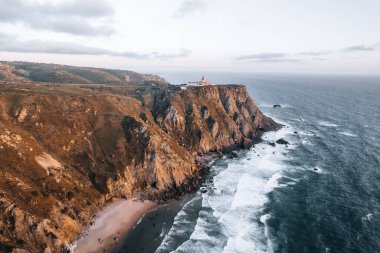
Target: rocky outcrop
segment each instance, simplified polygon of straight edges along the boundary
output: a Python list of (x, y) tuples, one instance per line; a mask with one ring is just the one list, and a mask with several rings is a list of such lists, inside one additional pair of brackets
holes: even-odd
[(285, 145), (289, 145), (290, 143), (286, 140), (282, 138), (279, 139), (275, 142), (278, 144)]
[(270, 130), (277, 125), (271, 119), (263, 115), (248, 95), (245, 86), (223, 86), (189, 87), (176, 93), (169, 93), (165, 90), (160, 93), (156, 93), (150, 103), (147, 104), (150, 108), (157, 123), (163, 131), (176, 138), (179, 144), (194, 154), (196, 153), (200, 154), (212, 151), (223, 152), (238, 147), (247, 147), (265, 131)]
[[(66, 239), (65, 236), (58, 232), (52, 221), (48, 219), (42, 219), (26, 212), (15, 204), (11, 204), (2, 197), (0, 200), (0, 211), (2, 215), (2, 219), (0, 221), (1, 234), (0, 235), (0, 251), (9, 252), (70, 252), (70, 247), (67, 242), (61, 241)], [(70, 229), (67, 225), (70, 222), (66, 222), (66, 227)]]
[(0, 212), (0, 251), (13, 252), (62, 252), (69, 251), (69, 245), (92, 219), (94, 214), (114, 197), (137, 197), (164, 200), (197, 189), (206, 170), (200, 164), (200, 156), (209, 152), (227, 152), (252, 145), (264, 131), (271, 130), (279, 126), (262, 114), (248, 95), (244, 86), (216, 86), (179, 88), (174, 86), (141, 90), (103, 88), (54, 86), (30, 86), (26, 88), (18, 86), (0, 90)]

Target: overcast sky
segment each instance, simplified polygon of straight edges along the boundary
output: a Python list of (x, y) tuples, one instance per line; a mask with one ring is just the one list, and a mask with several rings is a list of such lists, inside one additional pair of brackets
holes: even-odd
[(137, 70), (147, 72), (170, 70), (265, 72), (380, 74), (380, 0), (374, 0), (160, 0), (0, 0), (0, 60), (17, 60)]

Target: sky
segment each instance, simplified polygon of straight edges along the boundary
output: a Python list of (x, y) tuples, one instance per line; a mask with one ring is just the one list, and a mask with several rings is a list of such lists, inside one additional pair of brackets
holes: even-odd
[(15, 60), (134, 70), (142, 72), (175, 71), (203, 71), (244, 72), (366, 74), (380, 74), (380, 0), (374, 0), (159, 0), (0, 0), (0, 60)]

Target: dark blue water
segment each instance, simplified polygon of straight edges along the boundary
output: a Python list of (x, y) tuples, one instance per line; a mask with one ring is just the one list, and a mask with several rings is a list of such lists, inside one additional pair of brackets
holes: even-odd
[[(265, 134), (263, 143), (257, 145), (237, 159), (221, 159), (212, 168), (213, 178), (207, 181), (204, 186), (208, 192), (199, 193), (183, 207), (176, 217), (170, 231), (162, 234), (162, 243), (156, 252), (287, 252), (295, 253), (312, 252), (380, 252), (380, 77), (275, 75), (231, 74), (212, 73), (207, 76), (210, 82), (219, 83), (246, 83), (249, 92), (263, 112), (288, 126), (277, 132)], [(199, 79), (200, 73), (167, 73), (163, 75), (172, 83), (180, 83)], [(286, 139), (292, 144), (287, 147), (280, 145), (273, 147), (265, 143), (282, 137)], [(272, 104), (281, 104), (282, 108), (273, 108)]]

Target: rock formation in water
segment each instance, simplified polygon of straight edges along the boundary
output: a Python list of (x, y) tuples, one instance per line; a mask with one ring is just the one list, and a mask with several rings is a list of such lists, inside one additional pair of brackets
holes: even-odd
[(44, 84), (18, 84), (0, 84), (0, 216), (0, 252), (69, 252), (69, 243), (75, 241), (85, 226), (89, 224), (97, 212), (115, 197), (129, 198), (135, 197), (164, 200), (195, 190), (202, 181), (204, 169), (197, 161), (197, 157), (208, 152), (227, 152), (252, 145), (264, 131), (271, 130), (279, 126), (262, 114), (248, 94), (244, 86), (238, 85), (195, 87), (182, 88), (170, 85), (160, 86), (153, 85), (134, 87), (128, 85), (114, 86), (79, 85), (75, 86)]

